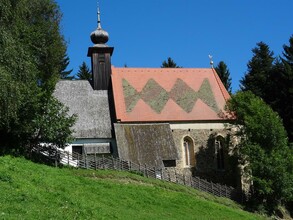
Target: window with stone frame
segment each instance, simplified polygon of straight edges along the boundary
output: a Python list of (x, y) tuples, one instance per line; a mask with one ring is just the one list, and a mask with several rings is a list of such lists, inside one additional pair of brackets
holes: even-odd
[(217, 138), (215, 140), (216, 159), (217, 167), (218, 170), (224, 170), (225, 168), (225, 139), (221, 136), (217, 136)]
[(185, 159), (185, 165), (188, 166), (195, 166), (195, 160), (194, 145), (193, 141), (190, 137), (186, 136), (188, 137), (184, 137), (183, 142), (183, 147)]

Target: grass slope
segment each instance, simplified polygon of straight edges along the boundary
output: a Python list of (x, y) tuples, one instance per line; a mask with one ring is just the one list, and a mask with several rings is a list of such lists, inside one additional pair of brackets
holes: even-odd
[(135, 174), (124, 172), (107, 171), (103, 170), (97, 171), (81, 170), (69, 168), (65, 168), (59, 169), (33, 163), (21, 158), (6, 157), (0, 157), (0, 219), (234, 219), (262, 219), (261, 217), (241, 210), (238, 205), (227, 199), (217, 198), (190, 188), (157, 180), (147, 179)]

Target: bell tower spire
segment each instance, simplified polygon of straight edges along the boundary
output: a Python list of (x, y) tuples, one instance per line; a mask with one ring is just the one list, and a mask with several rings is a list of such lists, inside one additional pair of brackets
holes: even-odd
[(99, 1), (98, 4), (97, 8), (98, 22), (98, 29), (103, 29), (101, 27), (101, 23), (100, 14)]
[(97, 29), (91, 33), (90, 37), (92, 42), (94, 43), (94, 45), (88, 49), (88, 57), (91, 57), (92, 75), (93, 80), (92, 83), (94, 90), (108, 90), (109, 86), (110, 79), (111, 73), (111, 58), (114, 48), (107, 45), (105, 44), (107, 43), (109, 39), (109, 33), (102, 29), (101, 24), (101, 15), (100, 11), (99, 2), (98, 1), (97, 10)]
[(92, 32), (90, 36), (92, 41), (95, 45), (100, 44), (105, 44), (107, 43), (109, 39), (109, 35), (107, 31), (103, 30), (101, 26), (100, 9), (99, 4), (98, 2), (97, 11), (97, 28), (96, 30)]

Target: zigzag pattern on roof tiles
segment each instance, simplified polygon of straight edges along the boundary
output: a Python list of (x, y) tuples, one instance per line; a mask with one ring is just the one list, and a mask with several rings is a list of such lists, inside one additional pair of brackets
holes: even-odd
[(149, 79), (140, 93), (125, 79), (122, 79), (122, 84), (126, 107), (126, 112), (132, 112), (137, 103), (140, 98), (151, 107), (156, 113), (160, 114), (164, 108), (168, 100), (171, 99), (178, 105), (186, 112), (189, 113), (192, 111), (197, 100), (200, 99), (214, 111), (218, 114), (219, 109), (214, 96), (209, 82), (207, 78), (205, 78), (199, 90), (195, 91), (186, 84), (183, 80), (178, 78), (170, 92), (168, 92), (153, 79)]

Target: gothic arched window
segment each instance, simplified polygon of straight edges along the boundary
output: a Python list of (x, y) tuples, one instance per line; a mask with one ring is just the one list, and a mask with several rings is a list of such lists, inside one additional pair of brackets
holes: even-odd
[(225, 160), (224, 145), (225, 141), (223, 137), (222, 136), (218, 136), (215, 140), (216, 159), (217, 161), (217, 169), (222, 170), (226, 169), (225, 168)]
[(189, 137), (185, 137), (183, 140), (183, 144), (185, 159), (185, 165), (188, 166), (193, 166), (195, 165), (195, 161), (194, 146), (192, 139)]

